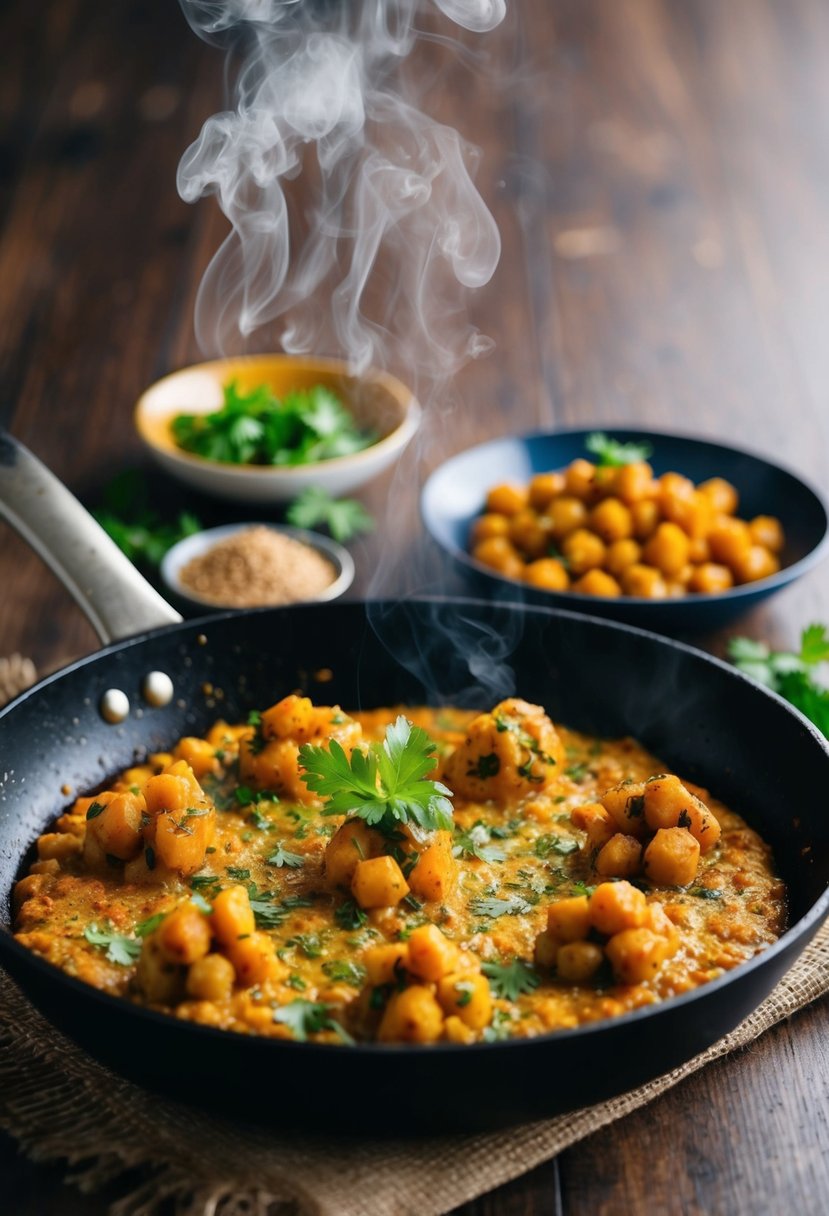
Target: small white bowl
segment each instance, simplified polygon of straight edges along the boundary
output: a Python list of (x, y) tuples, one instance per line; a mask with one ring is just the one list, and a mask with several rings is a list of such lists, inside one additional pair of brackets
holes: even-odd
[(170, 548), (162, 560), (160, 570), (163, 581), (177, 599), (202, 610), (217, 612), (233, 606), (202, 598), (181, 583), (180, 572), (193, 558), (199, 557), (219, 542), (235, 534), (257, 527), (266, 527), (312, 547), (334, 566), (336, 577), (323, 591), (307, 602), (327, 602), (338, 598), (350, 587), (355, 575), (355, 566), (351, 554), (338, 542), (314, 532), (289, 526), (254, 521), (224, 525), (201, 531), (183, 539)]
[[(351, 375), (346, 364), (339, 360), (277, 354), (230, 358), (203, 363), (172, 373), (152, 385), (139, 399), (134, 413), (137, 431), (159, 465), (176, 478), (208, 494), (231, 500), (263, 504), (291, 501), (308, 486), (320, 487), (335, 498), (347, 494), (377, 476), (398, 458), (418, 428), (421, 410), (412, 393), (395, 377), (373, 368), (358, 376)], [(224, 384), (235, 379), (243, 390), (267, 383), (277, 396), (291, 390), (323, 385), (336, 393), (355, 418), (359, 426), (376, 432), (380, 438), (372, 445), (356, 453), (306, 465), (279, 467), (229, 464), (206, 459), (182, 450), (175, 444), (170, 427), (173, 416), (182, 413), (204, 414), (217, 411), (222, 406)]]

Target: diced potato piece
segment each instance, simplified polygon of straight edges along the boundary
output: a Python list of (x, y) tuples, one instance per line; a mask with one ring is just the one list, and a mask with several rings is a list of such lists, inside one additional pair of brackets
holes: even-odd
[(240, 937), (252, 934), (255, 929), (255, 919), (246, 888), (240, 885), (233, 885), (222, 890), (213, 901), (213, 912), (210, 923), (214, 936), (221, 945), (226, 947)]
[(267, 739), (288, 738), (298, 741), (306, 741), (315, 733), (314, 708), (309, 698), (292, 694), (287, 696), (261, 714), (262, 735)]
[(432, 902), (443, 901), (451, 893), (457, 880), (458, 864), (452, 853), (453, 843), (451, 832), (441, 830), (433, 833), (428, 839), (425, 845), (416, 845), (418, 859), (408, 878), (409, 886), (413, 893), (423, 899)]
[(700, 845), (687, 829), (678, 826), (665, 829), (659, 829), (645, 851), (643, 862), (645, 873), (650, 880), (660, 885), (685, 886), (691, 883), (696, 875), (700, 853)]
[(534, 961), (541, 968), (551, 968), (555, 966), (556, 959), (561, 943), (557, 937), (547, 931), (543, 931), (535, 938), (534, 955)]
[(240, 937), (227, 945), (226, 950), (235, 972), (237, 981), (242, 987), (251, 987), (277, 975), (285, 969), (276, 956), (274, 944), (265, 932), (255, 931), (249, 935)]
[(605, 951), (613, 969), (614, 974), (621, 983), (634, 984), (645, 982), (653, 978), (669, 954), (668, 946), (665, 938), (656, 935), (649, 929), (640, 927), (624, 930), (612, 936), (606, 945)]
[(383, 856), (357, 862), (351, 885), (352, 894), (361, 908), (377, 908), (394, 906), (409, 893), (409, 887), (396, 860), (390, 856)]
[(629, 928), (639, 927), (645, 920), (647, 902), (644, 893), (624, 880), (599, 884), (590, 898), (590, 916), (593, 927), (601, 933), (611, 936)]
[(446, 1041), (450, 1042), (467, 1044), (475, 1041), (476, 1036), (474, 1031), (468, 1026), (457, 1016), (450, 1016), (445, 1019), (443, 1031), (444, 1037)]
[(465, 738), (447, 760), (445, 770), (446, 782), (458, 796), (475, 801), (508, 802), (518, 797), (539, 794), (555, 780), (564, 755), (564, 748), (558, 733), (543, 708), (513, 697), (498, 703), (491, 712), (478, 715), (468, 726)]
[(408, 942), (380, 944), (367, 948), (363, 956), (363, 961), (367, 975), (367, 983), (373, 987), (398, 982), (403, 972), (408, 969)]
[(599, 803), (588, 803), (574, 809), (571, 813), (571, 820), (574, 825), (587, 833), (588, 844), (591, 849), (602, 848), (618, 830), (618, 826), (615, 820), (605, 808)]
[(156, 931), (159, 947), (163, 955), (168, 961), (184, 965), (190, 965), (208, 953), (211, 942), (211, 932), (209, 924), (209, 918), (192, 903), (186, 902), (175, 909), (166, 916)]
[(38, 857), (43, 861), (53, 860), (57, 863), (65, 861), (81, 852), (83, 848), (83, 839), (66, 832), (43, 833), (38, 839), (37, 844)]
[(428, 924), (417, 927), (410, 935), (407, 969), (420, 979), (435, 982), (451, 972), (458, 964), (458, 947), (446, 937), (436, 925)]
[(324, 865), (326, 880), (330, 886), (350, 886), (357, 864), (362, 860), (373, 858), (380, 855), (385, 843), (384, 839), (378, 831), (369, 827), (361, 818), (353, 817), (345, 820), (331, 839), (325, 850)]
[(592, 977), (601, 965), (604, 956), (601, 948), (594, 943), (583, 941), (574, 941), (561, 946), (557, 951), (555, 964), (558, 977), (567, 982), (579, 984), (584, 983)]
[(440, 1038), (443, 1030), (443, 1011), (429, 987), (422, 985), (412, 985), (402, 991), (392, 994), (387, 1005), (379, 1026), (377, 1037), (380, 1042), (393, 1042), (397, 1041), (425, 1043), (434, 1042)]
[(86, 833), (86, 820), (85, 815), (77, 815), (73, 813), (65, 813), (57, 819), (54, 829), (58, 832), (71, 834), (83, 840)]
[(547, 931), (560, 942), (567, 943), (586, 938), (591, 926), (591, 920), (588, 896), (576, 896), (556, 901), (548, 907), (547, 918)]
[(642, 845), (635, 837), (617, 833), (602, 847), (595, 861), (595, 868), (598, 874), (604, 877), (628, 878), (639, 872), (642, 854)]
[(122, 792), (109, 798), (102, 812), (87, 821), (87, 835), (93, 835), (105, 853), (126, 861), (136, 856), (141, 850), (143, 842), (142, 826), (146, 808), (144, 795)]
[(479, 1030), (490, 1023), (492, 1015), (492, 998), (488, 981), (482, 974), (472, 971), (459, 971), (445, 976), (438, 982), (437, 995), (439, 1003), (447, 1016), (456, 1016), (472, 1029)]
[(205, 798), (204, 793), (188, 764), (184, 761), (176, 761), (166, 771), (150, 779), (143, 788), (147, 812), (152, 816), (167, 812), (178, 816), (185, 812), (188, 807), (202, 803)]
[(136, 970), (136, 983), (148, 1000), (155, 1004), (174, 1005), (181, 999), (184, 983), (182, 968), (169, 960), (163, 951), (156, 931), (144, 939)]
[(185, 761), (192, 770), (195, 776), (199, 778), (207, 774), (214, 774), (218, 772), (219, 765), (215, 755), (215, 748), (205, 739), (194, 737), (182, 737), (173, 750), (174, 759)]
[(718, 842), (721, 832), (719, 823), (711, 811), (673, 774), (650, 779), (645, 785), (645, 818), (648, 826), (655, 830), (662, 828), (677, 827), (687, 828), (699, 843), (702, 852), (709, 852)]
[(29, 874), (14, 885), (14, 903), (15, 911), (19, 911), (20, 907), (29, 899), (41, 892), (50, 881), (45, 875), (37, 874)]
[[(61, 868), (59, 859), (53, 858), (49, 858), (32, 863), (30, 867), (30, 874), (51, 874), (55, 875), (59, 874)], [(82, 842), (75, 840), (78, 849), (82, 849)]]
[(680, 942), (679, 931), (669, 917), (660, 903), (653, 902), (648, 905), (647, 912), (643, 927), (647, 928), (659, 936), (665, 939), (668, 944), (668, 953), (666, 957), (673, 956), (679, 948)]
[(204, 864), (207, 849), (212, 842), (215, 832), (215, 810), (201, 810), (196, 814), (176, 816), (168, 813), (159, 814), (154, 822), (155, 832), (153, 844), (158, 860), (164, 865), (184, 876), (194, 873)]
[(227, 999), (231, 994), (235, 980), (235, 973), (233, 965), (226, 957), (217, 953), (210, 953), (195, 961), (189, 968), (186, 981), (186, 988), (188, 995), (196, 999), (210, 1001), (221, 1001)]
[(639, 838), (644, 836), (646, 829), (644, 814), (644, 782), (626, 781), (607, 790), (600, 798), (600, 802), (614, 820), (623, 833)]

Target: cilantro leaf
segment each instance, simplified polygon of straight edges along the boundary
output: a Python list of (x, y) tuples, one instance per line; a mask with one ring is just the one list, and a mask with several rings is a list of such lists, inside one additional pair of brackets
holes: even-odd
[(322, 964), (322, 969), (325, 975), (333, 981), (345, 983), (357, 988), (362, 986), (366, 977), (366, 969), (363, 965), (350, 960), (333, 960)]
[(374, 531), (375, 520), (361, 503), (353, 499), (334, 499), (324, 490), (315, 486), (308, 486), (286, 510), (286, 518), (293, 526), (310, 529), (323, 525), (327, 527), (333, 538), (342, 543), (361, 533)]
[(282, 844), (279, 844), (275, 852), (266, 859), (266, 864), (278, 867), (300, 868), (304, 863), (304, 855), (292, 852), (284, 848)]
[(529, 912), (533, 905), (521, 896), (514, 895), (506, 898), (488, 897), (481, 897), (473, 899), (468, 906), (475, 915), (494, 919), (504, 915), (519, 915)]
[(490, 845), (491, 833), (483, 823), (476, 823), (472, 828), (466, 831), (456, 831), (453, 855), (458, 858), (467, 857), (474, 857), (488, 863), (500, 862), (505, 860), (507, 855), (503, 849), (496, 845)]
[(578, 842), (570, 837), (557, 834), (547, 834), (537, 838), (534, 845), (535, 855), (543, 859), (553, 854), (564, 856), (577, 851), (579, 847)]
[(829, 737), (829, 689), (815, 680), (812, 669), (829, 660), (829, 628), (814, 623), (802, 631), (799, 652), (772, 651), (764, 644), (745, 638), (732, 638), (728, 645), (728, 654), (738, 669), (751, 678), (775, 691), (811, 720), (824, 735)]
[(829, 660), (829, 630), (825, 625), (813, 624), (804, 629), (802, 633), (799, 657), (801, 661), (809, 667)]
[(596, 462), (599, 467), (619, 467), (635, 462), (647, 460), (652, 454), (652, 445), (646, 441), (623, 443), (613, 439), (603, 432), (592, 432), (585, 441), (585, 449), (596, 457)]
[(339, 1023), (331, 1017), (332, 1006), (322, 1003), (315, 1003), (299, 998), (275, 1010), (273, 1016), (273, 1021), (289, 1027), (295, 1039), (299, 1041), (306, 1041), (309, 1034), (317, 1033), (326, 1030), (333, 1030), (344, 1043), (352, 1044), (353, 1040)]
[(494, 995), (499, 998), (515, 1001), (522, 994), (527, 993), (538, 987), (540, 979), (532, 966), (517, 958), (508, 963), (486, 962), (482, 964), (482, 972), (489, 980)]
[(137, 959), (141, 952), (141, 941), (133, 936), (121, 934), (113, 930), (111, 924), (108, 928), (100, 929), (94, 921), (84, 929), (84, 937), (91, 944), (105, 950), (107, 960), (122, 966), (131, 966)]
[(327, 798), (322, 814), (349, 814), (359, 817), (387, 834), (393, 833), (399, 824), (413, 823), (427, 831), (452, 829), (451, 791), (439, 782), (427, 779), (426, 774), (433, 770), (435, 745), (426, 732), (401, 715), (387, 727), (383, 743), (371, 743), (366, 752), (356, 748), (349, 759), (339, 743), (332, 739), (328, 749), (308, 744), (300, 747), (299, 758), (304, 770), (302, 779), (310, 790)]

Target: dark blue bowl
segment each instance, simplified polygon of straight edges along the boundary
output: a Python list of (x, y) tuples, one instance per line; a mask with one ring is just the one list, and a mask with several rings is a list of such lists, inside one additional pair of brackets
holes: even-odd
[(752, 453), (692, 437), (641, 430), (612, 428), (609, 433), (619, 441), (647, 442), (653, 447), (650, 461), (657, 475), (673, 470), (699, 482), (719, 475), (735, 485), (740, 495), (739, 515), (747, 520), (763, 513), (779, 517), (787, 538), (780, 571), (773, 576), (714, 595), (693, 594), (676, 600), (650, 600), (636, 597), (602, 598), (572, 593), (544, 592), (503, 576), (472, 559), (466, 548), (470, 525), (483, 508), (488, 489), (501, 482), (525, 483), (537, 473), (561, 469), (578, 457), (591, 458), (584, 441), (597, 427), (583, 429), (500, 438), (464, 451), (446, 461), (428, 478), (421, 496), (422, 517), (429, 534), (457, 564), (468, 588), (495, 598), (562, 607), (620, 620), (664, 633), (700, 633), (719, 628), (807, 572), (822, 557), (829, 539), (829, 508), (823, 495), (795, 474)]

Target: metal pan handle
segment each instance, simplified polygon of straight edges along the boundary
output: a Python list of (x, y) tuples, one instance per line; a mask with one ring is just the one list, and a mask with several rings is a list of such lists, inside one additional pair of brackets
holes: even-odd
[(149, 584), (69, 490), (21, 443), (0, 428), (0, 514), (27, 542), (47, 564), (73, 596), (104, 644), (183, 619)]

